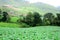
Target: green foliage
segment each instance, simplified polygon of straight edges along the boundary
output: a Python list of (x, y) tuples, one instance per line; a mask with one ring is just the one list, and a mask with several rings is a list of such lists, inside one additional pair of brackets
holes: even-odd
[(0, 22), (0, 27), (11, 28), (17, 28), (21, 27), (20, 24), (12, 23)]
[(60, 14), (57, 13), (57, 17), (55, 18), (53, 23), (55, 24), (53, 25), (60, 26)]
[(60, 13), (57, 13), (57, 17), (60, 18)]
[(0, 22), (2, 18), (3, 17), (2, 14), (2, 10), (0, 8)]
[(41, 27), (29, 28), (3, 28), (5, 27), (1, 28), (0, 26), (1, 30), (0, 28), (0, 40), (60, 40), (60, 27), (55, 27), (51, 26), (53, 27), (49, 26), (50, 27), (46, 26), (48, 27), (43, 26), (45, 27)]
[(9, 16), (7, 12), (3, 12), (3, 16), (2, 21), (5, 22), (10, 20)]
[(17, 19), (18, 21), (19, 17), (11, 17), (11, 20), (9, 20), (13, 23), (17, 23)]
[(38, 12), (34, 12), (33, 16), (34, 18), (33, 22), (34, 26), (36, 26), (40, 25), (41, 26), (42, 25), (42, 21), (41, 16)]
[[(55, 13), (56, 10), (54, 11), (54, 13), (52, 12), (51, 13), (48, 13), (46, 12), (44, 10), (42, 11), (42, 9), (44, 9), (43, 7), (41, 10), (39, 8), (33, 7), (31, 6), (31, 7), (21, 7), (21, 10), (16, 11), (16, 10), (12, 9), (9, 8), (9, 9), (8, 8), (4, 6), (4, 8), (2, 7), (5, 10), (2, 12), (2, 15), (0, 15), (0, 20), (2, 20), (3, 19), (4, 20), (4, 19), (7, 19), (7, 20), (5, 20), (6, 22), (16, 23), (19, 22), (19, 23), (22, 23), (22, 25), (25, 25), (24, 23), (26, 23), (26, 25), (29, 25), (29, 26), (41, 26), (41, 25), (57, 25), (60, 24), (60, 18), (57, 17), (55, 18), (55, 15), (53, 15)], [(18, 16), (22, 14), (24, 15), (22, 17), (20, 16), (20, 17), (17, 17), (15, 16), (15, 17), (12, 17), (10, 18), (11, 15), (9, 16), (9, 15), (5, 15), (6, 13), (9, 13), (11, 11), (13, 12), (13, 15), (17, 15)], [(43, 18), (41, 18), (41, 15), (44, 15)], [(2, 16), (4, 14), (5, 15), (5, 18), (3, 18), (4, 16)], [(30, 10), (31, 12), (29, 12)], [(28, 11), (29, 13), (27, 13)], [(26, 16), (24, 16), (25, 14)], [(6, 18), (6, 16), (8, 17)], [(0, 11), (1, 14), (1, 11)], [(35, 11), (37, 11), (35, 12)], [(32, 12), (34, 12), (32, 13)], [(15, 13), (17, 13), (15, 14)], [(42, 14), (40, 15), (40, 14)], [(19, 9), (19, 8), (18, 9)], [(48, 9), (49, 9), (49, 8)], [(13, 12), (14, 11), (14, 12)], [(43, 11), (44, 11), (44, 12)], [(5, 13), (4, 13), (5, 12)], [(19, 14), (18, 14), (19, 13)], [(53, 13), (53, 14), (52, 13)], [(18, 15), (17, 15), (18, 14)], [(45, 14), (45, 15), (44, 14)]]
[(37, 12), (31, 13), (33, 12), (29, 12), (25, 17), (22, 18), (24, 19), (19, 19), (20, 22), (25, 23), (30, 26), (35, 26), (42, 25), (42, 21), (40, 17), (42, 16)]
[(20, 27), (23, 28), (27, 28), (32, 27), (30, 26), (25, 23), (20, 23)]
[(10, 18), (7, 12), (2, 12), (2, 10), (0, 10), (0, 22), (9, 22), (10, 20)]
[(26, 23), (31, 26), (33, 25), (33, 22), (34, 18), (32, 13), (30, 12), (26, 15), (25, 19), (25, 23)]
[(47, 13), (46, 15), (45, 13), (43, 20), (46, 26), (47, 25), (54, 25), (51, 23), (53, 23), (55, 16), (54, 17), (53, 13)]

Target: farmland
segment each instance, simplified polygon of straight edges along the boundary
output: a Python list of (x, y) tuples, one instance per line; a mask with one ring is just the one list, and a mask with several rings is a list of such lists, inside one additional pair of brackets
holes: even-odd
[(30, 28), (7, 28), (1, 27), (3, 28), (0, 27), (1, 28), (0, 31), (0, 40), (60, 40), (60, 28), (59, 27), (51, 26), (43, 26), (45, 27), (41, 26), (39, 27), (32, 28), (34, 27)]
[(1, 0), (0, 1), (0, 40), (60, 40), (60, 9), (51, 5), (43, 3), (38, 2), (36, 3), (29, 3), (28, 1), (22, 0), (16, 0), (18, 1), (14, 0), (3, 0), (5, 1)]
[(9, 20), (13, 23), (1, 22), (0, 23), (0, 27), (6, 27), (11, 28), (11, 27), (15, 28), (20, 27), (20, 25), (16, 23), (18, 19), (17, 17), (11, 17), (11, 20)]

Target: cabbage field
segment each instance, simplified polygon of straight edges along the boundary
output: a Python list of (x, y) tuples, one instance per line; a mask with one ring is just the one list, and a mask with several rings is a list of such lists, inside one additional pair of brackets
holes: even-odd
[(41, 27), (37, 27), (25, 28), (8, 28), (0, 27), (0, 40), (60, 40), (60, 27), (50, 26), (45, 26), (43, 27), (42, 25)]

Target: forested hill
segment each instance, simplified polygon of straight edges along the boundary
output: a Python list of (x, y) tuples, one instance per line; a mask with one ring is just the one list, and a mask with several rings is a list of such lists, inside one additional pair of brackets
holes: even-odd
[[(25, 1), (25, 0), (0, 0), (0, 7), (1, 5), (4, 6), (3, 9), (9, 10), (9, 11), (14, 11), (14, 13), (26, 13), (30, 11), (33, 11), (33, 12), (36, 11), (39, 12), (40, 14), (42, 14), (42, 15), (48, 12), (54, 13), (55, 15), (56, 13), (60, 13), (59, 9), (53, 6), (50, 5), (49, 4), (41, 3), (41, 2), (37, 2), (37, 3), (30, 3), (28, 1)], [(6, 6), (6, 5), (9, 5), (9, 6)], [(10, 6), (10, 7), (9, 7)]]

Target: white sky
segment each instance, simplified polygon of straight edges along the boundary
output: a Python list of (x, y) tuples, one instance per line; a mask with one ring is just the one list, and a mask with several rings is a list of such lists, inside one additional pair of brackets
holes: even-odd
[(55, 6), (55, 7), (60, 6), (60, 0), (27, 0), (31, 2), (29, 3), (41, 2), (49, 4)]

